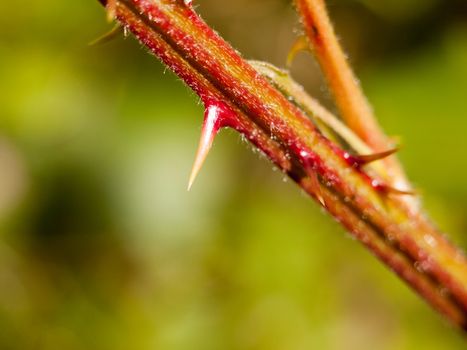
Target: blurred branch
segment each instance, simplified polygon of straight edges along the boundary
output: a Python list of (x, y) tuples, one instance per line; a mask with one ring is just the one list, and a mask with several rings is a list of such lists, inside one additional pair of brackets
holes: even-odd
[[(302, 37), (298, 39), (298, 47), (293, 49), (292, 53), (306, 45), (310, 45), (310, 49), (315, 55), (327, 79), (334, 96), (342, 117), (352, 130), (377, 153), (394, 147), (384, 133), (376, 120), (371, 106), (364, 94), (358, 80), (354, 74), (339, 43), (327, 12), (324, 0), (294, 0), (298, 12), (305, 30), (307, 42)], [(385, 159), (384, 163), (389, 176), (385, 179), (397, 187), (407, 189), (411, 188), (402, 168), (396, 157), (392, 156)]]
[[(422, 213), (407, 204), (400, 192), (376, 177), (371, 177), (365, 169), (363, 159), (356, 155), (352, 155), (336, 142), (325, 137), (302, 108), (296, 105), (247, 62), (194, 12), (189, 1), (161, 0), (113, 0), (107, 6), (120, 23), (130, 31), (200, 96), (206, 108), (203, 130), (194, 173), (198, 171), (219, 128), (230, 127), (241, 133), (314, 198), (347, 229), (433, 306), (459, 327), (467, 328), (467, 264), (464, 255), (441, 235)], [(105, 5), (105, 0), (99, 0)]]

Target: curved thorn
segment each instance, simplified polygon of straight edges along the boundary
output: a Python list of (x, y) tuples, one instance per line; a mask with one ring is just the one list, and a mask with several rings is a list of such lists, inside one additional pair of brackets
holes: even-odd
[(293, 61), (297, 54), (301, 51), (310, 51), (310, 46), (307, 37), (304, 35), (300, 35), (296, 40), (292, 46), (287, 56), (286, 64), (287, 68), (291, 66)]
[(401, 195), (416, 196), (417, 194), (417, 192), (413, 190), (403, 190), (395, 188), (387, 185), (385, 189), (388, 194)]
[(314, 193), (316, 197), (316, 198), (324, 208), (326, 208), (326, 204), (322, 193), (321, 186), (319, 180), (318, 175), (315, 171), (314, 174), (310, 175), (310, 182)]
[(206, 107), (202, 129), (201, 135), (197, 152), (190, 176), (187, 189), (189, 192), (212, 146), (212, 144), (217, 133), (221, 127), (220, 116), (221, 112), (222, 112), (219, 106), (215, 104), (211, 104)]
[(111, 30), (95, 39), (88, 44), (90, 46), (100, 45), (108, 42), (114, 39), (120, 34), (124, 32), (124, 28), (121, 24), (116, 24)]
[(297, 151), (298, 155), (299, 153), (300, 162), (304, 167), (305, 171), (308, 176), (309, 180), (309, 184), (313, 193), (315, 197), (324, 208), (326, 208), (326, 204), (322, 192), (322, 190), (317, 171), (316, 172), (315, 162), (313, 158), (309, 152), (303, 149)]
[(380, 192), (385, 194), (404, 195), (415, 196), (416, 192), (412, 190), (404, 190), (398, 189), (383, 183), (382, 183), (376, 179), (371, 182), (372, 187), (376, 190)]
[(356, 157), (358, 159), (359, 163), (363, 165), (379, 160), (383, 159), (398, 152), (399, 148), (395, 148), (386, 151), (367, 155), (360, 155)]
[(370, 163), (386, 158), (392, 155), (398, 151), (398, 148), (394, 148), (386, 151), (372, 154), (364, 155), (359, 155), (355, 156), (350, 154), (346, 152), (344, 155), (344, 157), (350, 165), (354, 167), (359, 168)]

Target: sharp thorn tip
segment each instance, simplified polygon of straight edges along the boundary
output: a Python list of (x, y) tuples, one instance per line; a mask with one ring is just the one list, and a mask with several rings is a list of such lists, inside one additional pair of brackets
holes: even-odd
[(393, 187), (393, 186), (382, 183), (377, 180), (373, 180), (372, 183), (373, 188), (383, 193), (390, 195), (405, 195), (414, 196), (418, 193), (416, 191), (408, 189), (407, 190), (403, 190)]
[(322, 193), (322, 191), (321, 187), (317, 173), (312, 173), (314, 174), (310, 175), (312, 189), (314, 193), (316, 198), (320, 204), (324, 207), (326, 207), (326, 203)]
[(358, 167), (363, 166), (376, 161), (381, 160), (390, 156), (394, 154), (399, 150), (398, 148), (394, 148), (386, 151), (367, 155), (365, 155), (349, 156), (349, 159), (352, 164), (353, 165)]
[(219, 117), (219, 108), (215, 105), (211, 105), (206, 108), (201, 135), (198, 148), (193, 166), (191, 172), (188, 184), (187, 189), (189, 192), (193, 184), (205, 161), (210, 150), (215, 136), (220, 128)]

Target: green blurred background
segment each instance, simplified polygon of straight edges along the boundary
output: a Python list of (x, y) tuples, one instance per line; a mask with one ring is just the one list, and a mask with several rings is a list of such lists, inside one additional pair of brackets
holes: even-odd
[[(0, 1), (0, 298), (0, 349), (288, 349), (465, 349), (464, 339), (296, 187), (232, 131), (222, 131), (191, 193), (185, 190), (198, 139), (203, 112), (197, 97), (131, 38), (120, 38), (106, 45), (90, 47), (86, 44), (110, 28), (97, 1), (27, 0), (22, 2)], [(331, 0), (328, 4), (341, 39), (387, 133), (400, 137), (404, 146), (400, 155), (412, 180), (421, 189), (427, 210), (458, 245), (467, 247), (467, 2), (463, 0)], [(283, 67), (287, 51), (301, 27), (288, 0), (244, 0), (230, 1), (197, 0), (197, 11), (247, 57), (269, 61)], [(291, 73), (313, 94), (333, 109), (331, 97), (310, 54), (299, 54)]]

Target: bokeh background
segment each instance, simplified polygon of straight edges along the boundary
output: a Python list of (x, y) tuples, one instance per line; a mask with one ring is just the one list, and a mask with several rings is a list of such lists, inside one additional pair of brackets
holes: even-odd
[[(191, 193), (185, 190), (197, 143), (203, 112), (197, 97), (132, 38), (119, 38), (101, 47), (86, 44), (111, 28), (98, 1), (28, 0), (22, 2), (0, 1), (0, 259), (0, 349), (205, 349), (465, 349), (465, 340), (278, 171), (232, 131), (222, 131)], [(412, 181), (419, 187), (428, 211), (458, 245), (467, 247), (467, 3), (463, 0), (329, 0), (329, 8), (342, 41), (384, 128), (404, 144), (400, 154)], [(301, 28), (289, 0), (242, 0), (232, 1), (197, 0), (197, 11), (245, 56), (284, 66), (286, 53)], [(331, 97), (311, 56), (305, 53), (298, 56), (291, 73), (313, 94), (334, 110)]]

